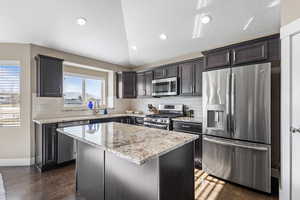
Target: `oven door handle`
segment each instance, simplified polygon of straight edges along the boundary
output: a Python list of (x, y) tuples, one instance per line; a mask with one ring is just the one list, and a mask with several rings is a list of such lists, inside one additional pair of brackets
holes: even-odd
[(154, 124), (146, 122), (144, 122), (144, 125), (150, 125), (148, 126), (158, 127), (167, 128), (167, 125)]

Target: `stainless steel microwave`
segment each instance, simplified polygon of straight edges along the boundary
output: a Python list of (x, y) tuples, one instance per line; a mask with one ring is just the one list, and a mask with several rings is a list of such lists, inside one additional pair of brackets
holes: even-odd
[(165, 96), (173, 96), (178, 94), (178, 88), (177, 81), (178, 83), (177, 77), (173, 77), (171, 78), (162, 79), (154, 80), (152, 82), (152, 96), (156, 97)]

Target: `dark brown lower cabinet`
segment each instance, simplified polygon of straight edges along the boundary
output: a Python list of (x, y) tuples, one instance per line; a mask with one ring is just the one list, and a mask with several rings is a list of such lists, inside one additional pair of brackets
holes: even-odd
[(199, 137), (200, 138), (195, 141), (195, 147), (194, 151), (195, 155), (194, 159), (195, 167), (199, 169), (203, 168), (202, 167), (202, 124), (200, 123), (186, 122), (178, 121), (174, 121), (173, 124), (173, 130), (175, 131), (198, 135)]
[(57, 125), (56, 123), (54, 124), (45, 124), (41, 125), (37, 124), (35, 126), (36, 131), (35, 132), (35, 142), (36, 147), (35, 160), (35, 165), (42, 171), (53, 168), (57, 165), (58, 147), (57, 148), (58, 140), (58, 134), (56, 131)]
[(57, 161), (57, 145), (58, 133), (56, 132), (57, 124), (47, 124), (43, 126), (44, 147), (45, 151), (44, 150), (45, 165), (49, 165), (48, 166), (52, 165), (56, 165)]

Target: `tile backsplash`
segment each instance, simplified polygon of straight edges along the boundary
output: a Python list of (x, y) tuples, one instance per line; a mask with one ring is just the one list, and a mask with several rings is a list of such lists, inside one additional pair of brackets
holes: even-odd
[[(36, 94), (33, 94), (32, 99), (32, 119), (41, 118), (66, 117), (80, 115), (91, 115), (93, 111), (89, 110), (75, 110), (65, 109), (63, 105), (63, 98), (56, 98), (50, 97), (52, 98), (42, 97), (37, 97)], [(108, 109), (109, 113), (125, 113), (126, 110), (130, 109), (131, 101), (130, 99), (120, 99), (114, 98), (114, 108), (112, 109)]]
[(153, 104), (154, 106), (158, 106), (158, 104), (183, 104), (190, 110), (194, 110), (194, 116), (198, 118), (202, 118), (202, 97), (182, 97), (176, 96), (178, 97), (172, 97), (152, 98), (148, 98), (132, 99), (131, 102), (131, 106), (130, 108), (135, 111), (141, 111), (145, 113), (147, 113), (148, 109), (148, 104)]
[[(158, 104), (183, 104), (189, 109), (194, 110), (194, 116), (198, 118), (202, 118), (202, 97), (174, 97), (152, 98), (125, 99), (118, 99), (114, 97), (114, 109), (108, 109), (109, 113), (125, 113), (126, 110), (141, 111), (144, 113), (148, 113), (148, 104), (153, 104), (154, 106), (158, 106)], [(32, 115), (33, 119), (38, 118), (43, 118), (64, 117), (80, 115), (91, 115), (93, 111), (87, 110), (66, 110), (63, 105), (63, 98), (55, 98), (37, 97), (36, 94), (33, 94), (32, 101)]]

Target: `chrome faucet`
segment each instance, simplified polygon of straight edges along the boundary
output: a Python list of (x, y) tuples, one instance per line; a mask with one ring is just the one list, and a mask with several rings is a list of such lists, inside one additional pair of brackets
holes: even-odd
[(99, 100), (95, 100), (94, 103), (93, 109), (91, 110), (93, 110), (93, 114), (95, 115), (99, 113), (100, 111)]

